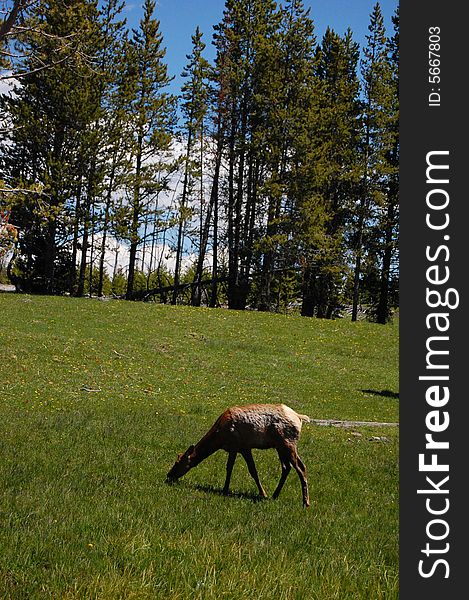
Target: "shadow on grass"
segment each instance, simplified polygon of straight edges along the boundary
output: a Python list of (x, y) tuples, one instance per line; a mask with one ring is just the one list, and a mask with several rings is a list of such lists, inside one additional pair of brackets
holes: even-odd
[(266, 499), (254, 493), (242, 492), (238, 492), (230, 491), (227, 495), (223, 493), (223, 490), (210, 485), (192, 484), (185, 484), (189, 487), (195, 490), (220, 496), (232, 497), (237, 498), (241, 498), (255, 502), (260, 502), (266, 500)]
[(399, 399), (399, 393), (390, 391), (391, 390), (381, 390), (381, 391), (369, 389), (362, 389), (361, 391), (364, 393), (376, 395), (384, 397), (391, 398)]

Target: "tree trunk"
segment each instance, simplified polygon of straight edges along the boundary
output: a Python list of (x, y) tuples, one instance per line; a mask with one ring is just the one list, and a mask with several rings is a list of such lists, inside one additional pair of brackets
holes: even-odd
[(93, 279), (94, 249), (95, 251), (95, 206), (94, 201), (91, 208), (91, 233), (90, 256), (89, 279), (89, 297), (92, 297)]
[(356, 322), (358, 317), (359, 295), (360, 278), (361, 270), (361, 248), (357, 250), (355, 265), (354, 270), (353, 290), (352, 303), (352, 311), (351, 318), (352, 322)]
[(72, 268), (70, 276), (69, 291), (72, 295), (76, 294), (75, 285), (76, 287), (77, 261), (78, 240), (79, 228), (79, 216), (81, 203), (82, 185), (82, 178), (80, 174), (76, 195), (75, 210), (75, 217), (73, 227), (72, 256)]
[[(274, 251), (271, 249), (267, 249), (264, 253), (262, 268), (260, 299), (258, 307), (258, 311), (269, 311), (271, 307), (271, 293), (272, 271), (274, 263)], [(269, 238), (275, 234), (275, 227), (274, 223), (276, 203), (276, 199), (272, 196), (269, 198), (268, 215), (266, 234), (266, 238), (269, 242)]]
[(365, 164), (364, 169), (362, 195), (360, 204), (357, 230), (356, 251), (356, 255), (354, 271), (352, 307), (352, 313), (351, 318), (352, 322), (356, 322), (358, 317), (358, 312), (360, 287), (361, 264), (363, 249), (363, 237), (366, 214), (368, 203), (367, 197), (368, 193), (368, 156), (370, 140), (369, 127), (367, 124), (365, 148)]
[(228, 304), (229, 308), (233, 308), (234, 291), (237, 280), (237, 268), (234, 244), (234, 206), (235, 202), (234, 183), (235, 155), (235, 137), (236, 127), (234, 106), (232, 106), (232, 113), (231, 128), (229, 142), (229, 161), (228, 184), (228, 228), (227, 232), (228, 250)]
[(50, 222), (44, 237), (44, 247), (43, 268), (44, 280), (43, 291), (48, 294), (53, 294), (55, 291), (55, 269), (56, 247), (56, 242), (55, 238), (56, 234), (56, 227), (55, 222)]
[[(84, 208), (84, 226), (82, 242), (82, 252), (77, 290), (76, 295), (79, 297), (83, 296), (84, 292), (86, 272), (86, 262), (89, 243), (88, 241), (89, 237), (89, 229), (91, 221), (91, 212), (93, 189), (94, 165), (91, 165), (88, 177), (86, 195), (86, 200)], [(92, 268), (90, 263), (90, 270)]]
[(135, 270), (136, 258), (139, 240), (138, 227), (139, 229), (140, 207), (140, 193), (141, 181), (140, 181), (142, 161), (143, 134), (140, 132), (137, 139), (136, 165), (134, 191), (133, 194), (133, 210), (131, 230), (131, 240), (129, 252), (129, 260), (128, 275), (126, 295), (127, 300), (133, 299), (132, 298), (134, 287)]
[[(200, 135), (200, 154), (199, 158), (200, 162), (200, 193), (199, 200), (200, 212), (199, 235), (199, 252), (197, 262), (196, 271), (193, 282), (201, 280), (203, 269), (203, 263), (205, 259), (206, 248), (208, 241), (211, 214), (212, 210), (212, 205), (210, 201), (207, 210), (204, 222), (204, 203), (203, 168), (203, 152), (204, 148), (203, 143), (203, 123), (202, 125)], [(200, 284), (192, 287), (191, 296), (191, 305), (196, 306), (200, 306), (202, 297), (202, 288)], [(207, 232), (205, 234), (205, 228), (207, 228)]]
[(173, 292), (171, 302), (172, 305), (176, 305), (178, 294), (178, 288), (180, 276), (181, 259), (183, 248), (183, 233), (184, 225), (183, 212), (186, 204), (189, 179), (189, 165), (190, 151), (192, 143), (192, 129), (190, 126), (188, 134), (188, 138), (186, 150), (185, 167), (184, 179), (182, 196), (180, 206), (179, 224), (178, 231), (178, 236), (176, 250), (176, 259), (174, 281), (175, 286)]
[(78, 297), (82, 297), (84, 293), (85, 278), (86, 272), (86, 263), (88, 248), (88, 238), (89, 216), (89, 199), (87, 198), (85, 205), (85, 209), (83, 227), (83, 231), (81, 247), (81, 257), (78, 281), (77, 283), (76, 296)]
[(129, 259), (128, 276), (126, 296), (126, 300), (131, 300), (134, 289), (135, 269), (136, 258), (138, 246), (138, 242), (132, 241), (130, 245), (129, 252)]
[(110, 217), (110, 210), (112, 193), (114, 176), (115, 169), (113, 165), (110, 175), (109, 185), (108, 186), (106, 199), (104, 219), (100, 253), (99, 272), (98, 288), (97, 293), (99, 297), (103, 296), (104, 273), (104, 269), (106, 248), (107, 234)]
[(385, 231), (385, 245), (382, 263), (380, 287), (380, 292), (377, 310), (377, 323), (384, 324), (388, 321), (389, 315), (389, 289), (390, 271), (393, 248), (393, 233), (394, 211), (394, 206), (391, 202), (388, 207), (387, 221)]
[(196, 266), (196, 270), (193, 281), (196, 285), (193, 286), (191, 298), (191, 304), (194, 306), (200, 306), (202, 289), (200, 283), (203, 273), (203, 265), (207, 249), (212, 214), (214, 210), (215, 205), (218, 201), (219, 180), (221, 164), (223, 144), (223, 140), (220, 127), (218, 123), (217, 142), (217, 147), (215, 159), (215, 165), (214, 174), (210, 198), (200, 240), (199, 253)]
[(302, 301), (301, 314), (302, 316), (313, 317), (315, 309), (315, 300), (313, 286), (313, 275), (311, 267), (307, 267), (304, 273), (303, 282), (302, 289), (303, 287)]
[(212, 251), (213, 255), (212, 262), (212, 282), (209, 306), (211, 308), (216, 308), (218, 304), (218, 285), (217, 281), (218, 273), (218, 178), (216, 181), (216, 193), (214, 193), (214, 204), (213, 209), (214, 213), (213, 224), (213, 238)]

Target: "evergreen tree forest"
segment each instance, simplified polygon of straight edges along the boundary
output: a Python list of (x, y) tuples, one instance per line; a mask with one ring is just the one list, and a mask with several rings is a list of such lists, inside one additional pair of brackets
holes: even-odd
[[(179, 94), (171, 93), (173, 73), (168, 63), (155, 0), (144, 0), (140, 24), (133, 30), (126, 25), (120, 0), (42, 0), (10, 3), (19, 11), (0, 15), (0, 69), (11, 85), (0, 97), (0, 229), (16, 228), (5, 271), (18, 290), (30, 293), (111, 296), (176, 304), (283, 312), (295, 310), (308, 317), (335, 318), (347, 306), (354, 321), (366, 309), (367, 317), (386, 324), (398, 304), (399, 17), (395, 12), (392, 31), (386, 31), (380, 4), (376, 4), (370, 16), (366, 45), (360, 49), (349, 29), (343, 36), (328, 28), (321, 40), (316, 38), (313, 16), (300, 0), (226, 0), (223, 18), (210, 33), (195, 29)], [(207, 60), (207, 44), (214, 44), (215, 59)]]

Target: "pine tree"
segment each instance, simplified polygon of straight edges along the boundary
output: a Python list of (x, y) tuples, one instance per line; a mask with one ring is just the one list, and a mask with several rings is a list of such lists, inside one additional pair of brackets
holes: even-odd
[(314, 71), (315, 59), (314, 55), (315, 41), (313, 22), (302, 0), (289, 0), (284, 6), (281, 25), (279, 75), (277, 98), (273, 104), (279, 108), (272, 115), (275, 124), (271, 129), (276, 132), (270, 144), (276, 151), (270, 153), (271, 161), (269, 187), (266, 233), (263, 243), (267, 243), (262, 266), (263, 273), (260, 309), (271, 307), (270, 284), (274, 279), (273, 269), (277, 266), (282, 270), (302, 264), (304, 271), (304, 289), (308, 288), (311, 269), (310, 261), (311, 229), (318, 226), (310, 217), (314, 211), (311, 201), (311, 187), (308, 156), (314, 135), (314, 123), (316, 119), (315, 100), (316, 77)]
[(239, 268), (239, 237), (242, 202), (245, 149), (248, 107), (251, 41), (246, 34), (246, 29), (250, 21), (252, 10), (251, 2), (240, 0), (227, 0), (223, 20), (215, 29), (214, 39), (217, 50), (217, 63), (224, 108), (223, 113), (226, 150), (228, 165), (228, 175), (226, 185), (225, 207), (227, 222), (228, 275), (228, 303), (230, 308), (242, 308), (243, 303), (240, 297)]
[(132, 39), (126, 46), (128, 105), (129, 117), (134, 134), (131, 151), (132, 163), (132, 172), (128, 174), (128, 183), (131, 197), (127, 209), (122, 208), (127, 214), (128, 225), (126, 234), (130, 243), (128, 279), (126, 297), (131, 300), (134, 287), (134, 279), (136, 264), (137, 250), (142, 241), (140, 229), (152, 196), (159, 191), (158, 172), (163, 167), (157, 156), (168, 150), (171, 142), (171, 128), (174, 116), (174, 99), (163, 91), (170, 82), (166, 65), (163, 61), (166, 51), (162, 44), (162, 35), (159, 29), (160, 23), (154, 16), (155, 0), (145, 0), (143, 16), (138, 30), (134, 30)]
[(261, 153), (262, 135), (257, 133), (261, 124), (266, 122), (264, 113), (268, 102), (262, 100), (261, 90), (270, 91), (267, 80), (275, 77), (275, 41), (281, 16), (274, 1), (229, 0), (226, 5), (224, 20), (216, 27), (215, 44), (217, 48), (217, 68), (220, 84), (220, 97), (223, 121), (221, 129), (224, 133), (228, 172), (224, 191), (227, 228), (228, 272), (228, 304), (230, 308), (244, 309), (248, 295), (250, 274), (255, 260), (254, 252), (256, 220), (260, 218), (262, 208), (259, 195), (263, 157)]
[(381, 232), (381, 261), (379, 295), (376, 308), (376, 319), (378, 323), (384, 324), (389, 320), (391, 312), (391, 302), (397, 303), (398, 282), (394, 276), (394, 288), (393, 290), (392, 266), (397, 260), (396, 256), (398, 249), (397, 241), (399, 221), (399, 70), (399, 10), (397, 9), (392, 19), (394, 27), (394, 34), (388, 41), (388, 55), (390, 74), (389, 88), (391, 96), (388, 106), (386, 129), (388, 133), (387, 142), (387, 147), (384, 154), (385, 162), (385, 176), (383, 184), (384, 189), (380, 209), (379, 228)]
[(328, 28), (316, 53), (315, 123), (312, 143), (308, 161), (312, 187), (316, 199), (324, 208), (324, 234), (321, 247), (316, 249), (314, 260), (314, 268), (310, 270), (309, 292), (302, 314), (331, 318), (338, 305), (343, 281), (346, 274), (346, 248), (344, 234), (350, 209), (350, 200), (356, 193), (359, 163), (358, 147), (359, 141), (358, 121), (360, 106), (358, 97), (359, 85), (357, 72), (358, 46), (353, 40), (350, 30), (342, 38), (332, 30)]
[[(291, 105), (290, 99), (291, 85), (290, 75), (296, 67), (293, 58), (286, 46), (282, 28), (282, 11), (276, 12), (272, 10), (255, 40), (256, 54), (253, 67), (253, 98), (254, 112), (251, 128), (251, 142), (248, 177), (249, 191), (247, 209), (252, 213), (250, 226), (244, 229), (249, 232), (245, 263), (249, 266), (254, 249), (261, 277), (258, 279), (256, 304), (259, 310), (272, 310), (276, 303), (272, 287), (280, 246), (284, 238), (284, 224), (282, 202), (285, 195), (286, 153), (289, 146), (289, 134), (288, 127)], [(252, 219), (260, 208), (265, 214), (265, 219), (257, 240), (253, 238), (253, 226)], [(249, 273), (248, 269), (243, 275), (246, 280)]]
[(209, 239), (210, 227), (212, 222), (212, 257), (211, 286), (209, 300), (209, 306), (214, 309), (218, 304), (218, 289), (219, 263), (218, 259), (219, 237), (219, 213), (222, 159), (225, 146), (225, 128), (226, 124), (225, 111), (224, 79), (220, 74), (223, 73), (223, 67), (217, 59), (215, 67), (211, 69), (210, 78), (211, 91), (208, 103), (212, 105), (212, 117), (213, 129), (210, 136), (213, 149), (212, 183), (209, 200), (204, 223), (197, 267), (193, 283), (199, 283), (194, 289), (193, 303), (198, 303), (200, 297), (200, 282), (202, 278), (203, 263)]
[[(99, 260), (99, 275), (98, 292), (101, 296), (104, 279), (104, 259), (105, 243), (109, 222), (110, 188), (107, 178), (114, 168), (112, 163), (113, 131), (112, 123), (114, 120), (110, 99), (116, 86), (116, 69), (123, 33), (124, 21), (118, 19), (124, 5), (118, 0), (106, 0), (101, 4), (97, 19), (97, 28), (95, 45), (94, 72), (92, 92), (84, 102), (93, 110), (93, 119), (89, 121), (81, 141), (77, 159), (76, 199), (74, 209), (70, 213), (74, 220), (72, 246), (72, 258), (73, 268), (70, 285), (70, 291), (80, 297), (87, 287), (90, 293), (95, 288), (91, 284), (96, 256)], [(80, 249), (80, 260), (78, 275), (74, 272), (78, 254)], [(101, 254), (96, 242), (98, 235), (102, 235)], [(91, 280), (87, 286), (86, 278)]]
[[(203, 161), (205, 122), (208, 106), (208, 94), (207, 83), (209, 72), (209, 65), (202, 55), (205, 47), (199, 27), (192, 37), (192, 54), (187, 56), (188, 62), (182, 74), (187, 81), (182, 88), (182, 112), (184, 120), (184, 136), (186, 140), (186, 146), (184, 160), (184, 171), (183, 186), (179, 208), (178, 237), (176, 247), (176, 257), (174, 285), (172, 304), (176, 304), (177, 300), (180, 275), (181, 261), (184, 241), (183, 236), (185, 221), (192, 213), (188, 209), (188, 201), (196, 181), (196, 176), (199, 180), (199, 198), (200, 220), (202, 224), (203, 194)], [(200, 234), (199, 245), (199, 264), (194, 275), (200, 279), (203, 266), (204, 252)], [(192, 297), (192, 304), (200, 304), (200, 287), (194, 287), (194, 293)]]
[(120, 0), (107, 0), (100, 8), (102, 54), (101, 52), (101, 70), (106, 78), (106, 83), (101, 99), (102, 120), (101, 118), (103, 148), (101, 148), (105, 170), (102, 191), (100, 214), (100, 232), (101, 238), (99, 252), (97, 296), (102, 296), (105, 279), (105, 260), (108, 236), (111, 231), (113, 202), (113, 195), (122, 183), (122, 175), (128, 165), (127, 150), (128, 141), (130, 137), (126, 123), (126, 106), (124, 101), (123, 82), (125, 63), (122, 59), (126, 36), (125, 21), (119, 19), (124, 5)]
[(382, 193), (382, 179), (386, 170), (385, 156), (389, 146), (389, 131), (387, 123), (391, 98), (390, 73), (383, 16), (378, 2), (372, 11), (362, 67), (363, 91), (364, 101), (363, 112), (362, 171), (360, 197), (356, 210), (354, 244), (355, 260), (354, 271), (352, 320), (357, 321), (360, 294), (360, 281), (362, 273), (362, 262), (365, 255), (366, 243), (373, 221), (376, 215), (375, 204), (380, 201)]
[[(12, 126), (9, 135), (9, 143), (3, 146), (3, 167), (10, 182), (25, 187), (35, 187), (41, 191), (39, 197), (29, 194), (14, 206), (15, 218), (22, 230), (18, 252), (17, 267), (23, 288), (50, 293), (59, 292), (67, 289), (73, 267), (68, 245), (71, 221), (69, 214), (76, 188), (76, 181), (83, 175), (78, 170), (80, 149), (89, 127), (96, 119), (94, 98), (96, 87), (93, 62), (97, 47), (97, 13), (95, 3), (84, 0), (69, 0), (60, 3), (50, 0), (32, 19), (41, 19), (40, 36), (33, 31), (24, 40), (24, 46), (28, 48), (28, 58), (24, 66), (24, 75), (14, 97), (2, 97), (2, 104), (10, 115)], [(68, 36), (74, 39), (73, 47), (64, 45), (58, 48), (54, 40)]]

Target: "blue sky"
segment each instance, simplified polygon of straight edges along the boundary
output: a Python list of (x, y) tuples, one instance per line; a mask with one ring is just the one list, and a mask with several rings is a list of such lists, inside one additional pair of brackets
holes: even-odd
[[(213, 26), (221, 20), (225, 3), (224, 0), (157, 0), (156, 15), (160, 21), (165, 45), (167, 49), (166, 59), (170, 75), (175, 76), (171, 92), (178, 93), (181, 82), (180, 74), (186, 62), (186, 56), (191, 50), (191, 36), (198, 24), (204, 35), (204, 39), (207, 46), (206, 57), (210, 60), (213, 56), (211, 45)], [(365, 42), (370, 15), (377, 0), (305, 0), (304, 5), (311, 8), (311, 16), (315, 24), (316, 37), (320, 41), (328, 25), (341, 35), (350, 26), (355, 40), (362, 46)], [(141, 2), (130, 0), (123, 10), (130, 26), (136, 27), (141, 14)], [(392, 31), (391, 19), (399, 0), (381, 0), (380, 3), (385, 20), (385, 25), (388, 32)]]

